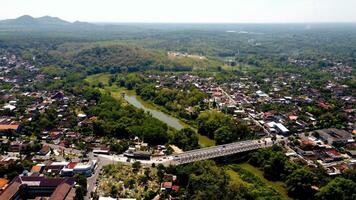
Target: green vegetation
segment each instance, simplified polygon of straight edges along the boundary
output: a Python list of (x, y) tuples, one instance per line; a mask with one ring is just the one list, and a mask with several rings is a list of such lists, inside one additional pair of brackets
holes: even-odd
[(356, 198), (356, 184), (354, 180), (353, 180), (337, 177), (322, 188), (319, 191), (316, 195), (317, 199), (327, 200), (331, 200), (336, 198), (341, 199), (347, 200), (351, 200)]
[(78, 187), (76, 187), (76, 200), (84, 200), (84, 196), (86, 196), (87, 190), (87, 179), (84, 175), (76, 174), (74, 177), (76, 182), (78, 185)]
[(203, 101), (207, 96), (207, 95), (192, 85), (187, 85), (181, 88), (167, 87), (163, 86), (157, 86), (157, 84), (148, 78), (147, 78), (146, 74), (130, 73), (132, 74), (122, 75), (120, 74), (117, 78), (118, 85), (121, 87), (125, 87), (129, 90), (135, 90), (136, 94), (142, 98), (143, 100), (151, 102), (163, 108), (168, 112), (173, 114), (178, 117), (185, 120), (185, 121), (190, 122), (195, 119), (196, 119), (200, 111), (207, 108), (207, 104)]
[(272, 188), (263, 183), (257, 176), (241, 168), (237, 165), (229, 165), (225, 167), (217, 166), (214, 161), (209, 160), (205, 161), (200, 161), (183, 166), (169, 167), (164, 170), (168, 173), (177, 174), (179, 183), (184, 187), (179, 194), (181, 198), (188, 199), (261, 199), (282, 199), (281, 195)]
[[(126, 95), (136, 95), (135, 91), (122, 88), (117, 87), (119, 86), (113, 85), (109, 86), (110, 82), (112, 79), (113, 75), (102, 73), (104, 74), (98, 74), (89, 76), (84, 80), (94, 87), (97, 87), (100, 92), (104, 94), (110, 94), (114, 98), (122, 103), (123, 103), (122, 93), (126, 93)], [(215, 145), (215, 141), (208, 138), (208, 137), (198, 134), (189, 134), (189, 136), (184, 136), (183, 132), (181, 130), (175, 134), (173, 134), (172, 139), (173, 144), (176, 144), (183, 149), (186, 150), (194, 149), (200, 147), (195, 143), (196, 137), (198, 140), (198, 144), (203, 147), (211, 146)], [(138, 99), (145, 107), (156, 110), (160, 110), (159, 106), (155, 104), (151, 104), (150, 101), (148, 103), (139, 97), (138, 96)], [(128, 82), (132, 85), (134, 85), (137, 79), (133, 78), (130, 78)], [(137, 77), (135, 74), (132, 74), (128, 77)], [(182, 123), (183, 126), (188, 127), (190, 126)], [(180, 141), (176, 138), (184, 139)], [(188, 130), (190, 129), (185, 129)]]
[(301, 168), (296, 170), (292, 173), (286, 177), (286, 183), (288, 190), (289, 194), (294, 197), (296, 197), (302, 199), (307, 199), (311, 198), (310, 195), (314, 193), (312, 186), (315, 182), (315, 176), (311, 171), (304, 168)]
[[(276, 146), (266, 149), (261, 149), (253, 153), (250, 158), (249, 163), (263, 170), (263, 175), (266, 179), (271, 180), (277, 184), (275, 188), (282, 194), (285, 194), (280, 186), (285, 185), (289, 196), (296, 199), (333, 199), (336, 197), (345, 197), (341, 199), (353, 198), (355, 191), (352, 183), (355, 181), (355, 170), (350, 170), (345, 173), (343, 178), (329, 179), (326, 174), (319, 170), (316, 171), (301, 164), (287, 160), (283, 153), (281, 148)], [(314, 190), (317, 186), (320, 188), (318, 192)], [(254, 171), (253, 174), (260, 174), (262, 173)], [(282, 181), (286, 184), (283, 184), (279, 181)], [(269, 185), (273, 185), (271, 182)]]
[(236, 123), (234, 119), (230, 116), (220, 112), (214, 111), (206, 111), (201, 113), (197, 119), (198, 128), (198, 132), (200, 133), (216, 140), (217, 144), (223, 144), (232, 142), (252, 137), (250, 131), (246, 125), (241, 122)]
[(160, 187), (156, 168), (146, 167), (141, 167), (140, 163), (136, 162), (131, 169), (130, 166), (119, 163), (105, 166), (99, 179), (98, 190), (98, 194), (105, 196), (118, 197), (132, 198), (143, 199), (152, 199), (157, 193)]
[[(139, 136), (151, 145), (160, 144), (174, 144), (185, 150), (197, 148), (198, 144), (204, 146), (227, 143), (255, 137), (243, 121), (234, 121), (230, 115), (215, 111), (207, 111), (208, 103), (201, 101), (208, 96), (187, 82), (179, 87), (153, 82), (147, 77), (153, 74), (173, 76), (185, 71), (203, 77), (213, 76), (217, 84), (236, 83), (246, 79), (268, 94), (274, 91), (271, 85), (282, 88), (279, 96), (292, 96), (297, 103), (284, 104), (272, 103), (259, 103), (253, 107), (258, 112), (276, 111), (275, 115), (295, 111), (303, 111), (297, 118), (304, 121), (310, 117), (304, 113), (311, 113), (318, 121), (311, 129), (331, 127), (346, 128), (355, 115), (345, 113), (342, 109), (355, 109), (355, 104), (344, 105), (343, 97), (354, 97), (356, 56), (356, 28), (352, 25), (315, 24), (308, 30), (303, 24), (255, 25), (224, 24), (218, 25), (144, 25), (96, 26), (84, 23), (74, 24), (63, 22), (56, 25), (45, 26), (41, 23), (35, 23), (30, 19), (29, 25), (23, 24), (11, 25), (12, 21), (0, 24), (0, 49), (22, 57), (32, 64), (40, 68), (40, 73), (46, 78), (42, 81), (33, 78), (35, 74), (16, 68), (8, 75), (22, 79), (33, 79), (33, 86), (18, 89), (11, 83), (1, 82), (0, 89), (6, 91), (13, 90), (18, 92), (61, 91), (87, 100), (84, 107), (79, 109), (69, 104), (70, 113), (66, 117), (69, 127), (75, 127), (82, 135), (103, 136), (113, 152), (121, 153), (130, 145), (129, 140), (135, 136)], [(105, 167), (99, 187), (103, 195), (117, 197), (131, 197), (141, 199), (153, 199), (166, 172), (178, 175), (178, 182), (182, 188), (179, 194), (182, 199), (288, 199), (287, 195), (296, 199), (355, 199), (355, 171), (351, 170), (336, 178), (327, 177), (323, 170), (308, 168), (303, 162), (291, 161), (285, 156), (282, 148), (276, 147), (257, 151), (250, 154), (249, 164), (232, 164), (220, 166), (211, 161), (203, 161), (176, 167), (143, 168), (137, 161), (132, 168), (118, 164)], [(198, 134), (192, 129), (175, 130), (141, 110), (125, 102), (121, 96), (122, 91), (136, 94), (149, 105), (179, 118), (198, 129)], [(55, 129), (60, 122), (56, 111), (51, 107), (44, 112), (35, 112), (31, 114), (32, 121), (22, 122), (22, 134), (36, 138), (42, 131)], [(0, 176), (12, 178), (32, 166), (26, 161), (17, 161), (6, 167), (0, 167)], [(77, 112), (84, 112), (92, 121), (92, 127), (77, 127), (78, 121), (76, 116)], [(32, 99), (21, 99), (14, 95), (19, 100), (18, 113), (25, 113)], [(76, 177), (79, 186), (77, 192), (80, 199), (85, 194), (86, 184), (82, 177)], [(206, 56), (208, 59), (198, 59), (193, 56), (169, 57), (167, 51)], [(40, 144), (36, 143), (20, 153), (25, 155), (38, 150)], [(19, 114), (4, 109), (0, 114), (19, 119)], [(334, 94), (325, 87), (330, 83), (338, 85)], [(84, 142), (73, 139), (80, 149), (87, 148)], [(325, 102), (329, 108), (322, 108), (318, 103)], [(9, 146), (0, 146), (0, 151), (5, 152)], [(231, 34), (225, 30), (242, 30)], [(317, 96), (311, 103), (305, 99)], [(0, 100), (2, 105), (8, 102), (5, 98)], [(7, 132), (8, 136), (18, 136), (11, 132)], [(342, 63), (342, 68), (332, 69)], [(346, 89), (342, 94), (337, 91)], [(283, 83), (289, 87), (283, 88)]]
[(269, 186), (273, 188), (274, 189), (286, 199), (290, 199), (290, 198), (287, 193), (286, 185), (283, 182), (279, 181), (271, 181), (267, 179), (263, 176), (263, 171), (262, 171), (256, 167), (253, 166), (248, 163), (240, 163), (242, 164), (237, 164), (237, 166), (246, 171), (256, 176), (267, 186)]
[[(93, 127), (94, 134), (98, 135), (107, 136), (109, 135), (118, 138), (131, 138), (135, 136), (138, 136), (142, 138), (150, 144), (165, 144), (168, 140), (167, 125), (157, 119), (154, 118), (143, 111), (135, 108), (133, 106), (121, 103), (109, 95), (104, 94), (100, 94), (98, 99), (97, 98), (98, 90), (88, 88), (83, 92), (88, 101), (93, 100), (97, 100), (98, 105), (87, 108), (86, 113), (91, 116), (96, 116), (98, 119), (94, 122)], [(95, 96), (95, 98), (91, 97)]]
[[(281, 188), (277, 188), (275, 184), (269, 184), (274, 182), (271, 182), (266, 181), (263, 177), (261, 177), (257, 174), (254, 173), (257, 171), (250, 171), (246, 169), (246, 165), (239, 165), (234, 164), (226, 166), (227, 170), (228, 173), (229, 171), (230, 178), (232, 175), (231, 183), (241, 185), (242, 187), (246, 187), (247, 190), (252, 192), (251, 193), (252, 199), (289, 199), (289, 197), (285, 194), (280, 192), (286, 192), (283, 189), (280, 191)], [(243, 167), (240, 166), (245, 166)], [(250, 169), (252, 168), (247, 168)]]
[(198, 139), (198, 137), (195, 131), (189, 128), (185, 128), (180, 130), (173, 136), (172, 143), (180, 147), (185, 151), (199, 148)]
[(86, 77), (85, 81), (89, 83), (90, 85), (94, 86), (103, 85), (107, 85), (109, 82), (112, 75), (103, 73), (104, 74), (97, 74)]
[(199, 134), (198, 133), (198, 138), (199, 144), (202, 148), (203, 147), (215, 146), (216, 144), (215, 140), (213, 140), (209, 138), (206, 136)]
[(11, 180), (23, 172), (24, 172), (24, 170), (30, 171), (32, 167), (32, 162), (25, 160), (21, 161), (19, 160), (13, 162), (8, 165), (1, 165), (0, 168), (0, 177), (3, 178), (5, 177), (9, 180)]

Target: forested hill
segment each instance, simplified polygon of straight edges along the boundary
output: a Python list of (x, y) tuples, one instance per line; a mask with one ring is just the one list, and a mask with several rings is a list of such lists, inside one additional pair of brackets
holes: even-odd
[(172, 59), (167, 54), (167, 52), (158, 50), (150, 49), (129, 45), (116, 44), (113, 42), (112, 44), (100, 43), (66, 43), (62, 45), (56, 46), (49, 50), (35, 49), (31, 49), (23, 51), (23, 56), (28, 59), (33, 59), (36, 64), (40, 66), (46, 66), (53, 65), (63, 67), (76, 67), (81, 69), (85, 69), (88, 73), (94, 73), (109, 72), (113, 73), (120, 72), (127, 72), (151, 70), (158, 70), (165, 71), (169, 70), (178, 71), (191, 71), (195, 69), (215, 69), (224, 64), (220, 61), (208, 58), (204, 59), (191, 58), (185, 57)]
[(55, 31), (59, 31), (63, 32), (71, 30), (76, 30), (78, 31), (83, 28), (91, 28), (96, 27), (92, 24), (81, 22), (74, 22), (72, 23), (61, 19), (56, 17), (45, 16), (37, 18), (32, 17), (28, 15), (25, 15), (15, 19), (9, 19), (0, 21), (0, 29), (2, 33), (11, 33), (21, 31), (17, 34), (25, 33), (25, 32), (29, 33), (30, 32), (37, 33), (41, 32), (49, 34), (49, 32)]
[(69, 22), (56, 17), (47, 16), (36, 18), (26, 15), (25, 15), (15, 19), (0, 20), (0, 41), (3, 40), (10, 42), (19, 41), (24, 41), (46, 40), (50, 39), (53, 41), (64, 41), (62, 40), (71, 41), (69, 40), (78, 41), (93, 41), (98, 40), (121, 39), (144, 34), (146, 29), (135, 26), (123, 24), (119, 25), (102, 25), (77, 21), (73, 22)]
[[(53, 17), (33, 18), (29, 16), (23, 16), (16, 19), (0, 21), (0, 46), (29, 48), (38, 47), (49, 50), (55, 50), (64, 43), (77, 42), (119, 41), (124, 44), (162, 51), (175, 51), (217, 58), (224, 61), (233, 59), (241, 63), (258, 66), (270, 65), (279, 67), (288, 66), (288, 59), (311, 60), (317, 64), (326, 59), (352, 66), (356, 66), (356, 24), (227, 24), (140, 24), (136, 23), (106, 24), (98, 24), (79, 22), (69, 22)], [(80, 53), (84, 56), (93, 55), (92, 51), (97, 52), (101, 55), (104, 50), (94, 49)], [(111, 61), (105, 61), (104, 64), (112, 65)], [(150, 58), (145, 64), (151, 64)], [(193, 64), (199, 66), (201, 62)], [(107, 55), (99, 57), (104, 59)], [(86, 64), (98, 64), (89, 62)]]
[(126, 66), (130, 66), (128, 67), (137, 66), (147, 66), (154, 65), (158, 62), (153, 58), (154, 53), (146, 50), (134, 47), (122, 46), (110, 46), (106, 47), (96, 47), (88, 49), (81, 51), (73, 57), (73, 62), (78, 63), (85, 66), (100, 66), (105, 67)]
[(11, 27), (20, 26), (35, 26), (44, 25), (42, 26), (51, 25), (70, 25), (71, 23), (56, 17), (45, 16), (37, 18), (34, 18), (28, 15), (25, 15), (15, 19), (9, 19), (0, 21), (0, 26), (4, 27), (7, 26), (13, 26)]

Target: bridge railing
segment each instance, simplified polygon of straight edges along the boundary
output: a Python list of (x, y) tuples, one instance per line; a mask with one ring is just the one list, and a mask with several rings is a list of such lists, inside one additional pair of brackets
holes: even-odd
[(274, 144), (271, 142), (267, 142), (249, 141), (245, 141), (243, 142), (239, 142), (222, 145), (206, 148), (189, 151), (176, 155), (173, 159), (174, 163), (178, 164), (182, 164), (203, 160), (219, 157), (230, 155), (234, 154), (253, 150), (261, 148), (266, 148), (271, 146)]

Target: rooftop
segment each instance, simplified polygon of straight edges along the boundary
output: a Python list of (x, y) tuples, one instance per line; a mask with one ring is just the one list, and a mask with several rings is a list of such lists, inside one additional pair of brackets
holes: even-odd
[(321, 135), (327, 135), (335, 139), (349, 139), (351, 138), (351, 134), (346, 131), (334, 128), (328, 128), (330, 129), (325, 129), (317, 130), (316, 132), (320, 134)]
[(20, 125), (6, 125), (0, 124), (0, 130), (17, 130), (19, 126)]
[(66, 199), (72, 190), (75, 182), (74, 179), (70, 178), (52, 178), (50, 179), (45, 177), (35, 176), (17, 176), (4, 191), (0, 196), (0, 199), (10, 199), (14, 198), (22, 187), (19, 186), (24, 185), (26, 185), (34, 187), (46, 187), (46, 188), (50, 187), (55, 188), (49, 199), (58, 200), (62, 200)]

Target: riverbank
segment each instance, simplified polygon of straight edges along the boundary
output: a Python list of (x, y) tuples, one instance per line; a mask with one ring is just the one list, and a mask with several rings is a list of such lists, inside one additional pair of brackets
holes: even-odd
[[(288, 194), (285, 183), (284, 183), (280, 181), (272, 181), (268, 180), (264, 177), (263, 172), (258, 168), (249, 164), (249, 163), (244, 162), (237, 164), (233, 164), (225, 166), (226, 170), (228, 170), (234, 181), (235, 180), (237, 179), (233, 177), (237, 175), (233, 173), (233, 172), (242, 174), (241, 173), (241, 171), (242, 170), (245, 171), (252, 174), (266, 187), (268, 186), (274, 190), (284, 199), (288, 200), (292, 199), (288, 196)], [(236, 170), (236, 169), (240, 168), (241, 170)]]
[[(139, 97), (134, 90), (128, 90), (125, 88), (119, 87), (115, 85), (109, 86), (110, 74), (96, 74), (98, 75), (93, 75), (86, 78), (86, 81), (93, 86), (97, 86), (100, 82), (102, 85), (100, 91), (108, 93), (116, 99), (122, 101), (120, 100), (124, 100), (132, 105), (136, 107), (144, 110), (151, 113), (153, 117), (154, 117), (164, 122), (169, 126), (177, 130), (187, 127), (191, 128), (196, 131), (196, 129), (185, 123), (181, 120), (173, 116), (169, 113), (163, 111), (163, 108), (150, 102), (148, 102)], [(215, 141), (205, 136), (198, 134), (199, 144), (202, 148), (203, 147), (215, 146)]]

